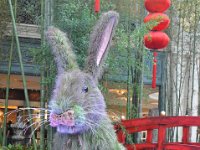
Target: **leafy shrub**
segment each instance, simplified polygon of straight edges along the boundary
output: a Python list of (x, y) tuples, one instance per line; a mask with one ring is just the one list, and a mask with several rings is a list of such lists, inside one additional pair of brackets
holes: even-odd
[(9, 144), (7, 147), (0, 147), (0, 150), (34, 150), (34, 148), (32, 146), (26, 147), (22, 145), (18, 144), (14, 145)]
[(0, 42), (2, 38), (3, 39), (4, 32), (5, 32), (8, 21), (11, 19), (9, 15), (9, 10), (7, 0), (0, 0), (0, 7), (1, 5), (0, 14)]
[(41, 1), (33, 0), (18, 0), (17, 3), (17, 22), (21, 23), (32, 24), (38, 24), (40, 16), (41, 16)]

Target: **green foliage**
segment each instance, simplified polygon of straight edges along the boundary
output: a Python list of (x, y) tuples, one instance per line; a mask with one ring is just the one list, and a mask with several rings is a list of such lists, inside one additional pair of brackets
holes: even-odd
[[(109, 56), (108, 62), (109, 66), (108, 71), (108, 80), (112, 80), (120, 82), (124, 81), (127, 85), (127, 97), (126, 118), (132, 118), (139, 117), (139, 104), (142, 99), (142, 84), (141, 80), (143, 79), (143, 70), (148, 70), (146, 64), (147, 63), (143, 63), (144, 57), (146, 57), (147, 53), (144, 49), (143, 40), (144, 35), (146, 34), (159, 22), (160, 18), (158, 20), (150, 22), (146, 24), (143, 23), (143, 19), (145, 15), (143, 10), (144, 8), (142, 1), (132, 1), (131, 0), (124, 2), (118, 2), (124, 4), (122, 9), (120, 12), (120, 20), (114, 41), (114, 48), (110, 51)], [(134, 10), (135, 6), (137, 8)]]
[[(128, 65), (134, 65), (137, 69), (141, 69), (143, 67), (148, 67), (146, 66), (141, 66), (144, 65), (144, 64), (137, 61), (135, 58), (136, 51), (140, 52), (138, 53), (144, 53), (140, 55), (146, 56), (147, 55), (146, 52), (148, 51), (142, 51), (143, 47), (143, 39), (144, 35), (148, 33), (152, 28), (158, 24), (158, 21), (152, 21), (150, 22), (145, 24), (143, 23), (139, 25), (132, 31), (127, 31), (126, 27), (126, 23), (122, 22), (119, 23), (117, 31), (115, 36), (113, 49), (110, 51), (109, 56), (107, 63), (109, 64), (109, 73), (112, 74), (122, 74), (126, 72), (123, 72), (128, 70)], [(130, 61), (127, 60), (128, 56), (130, 59)], [(149, 69), (144, 69), (147, 70)]]
[(41, 14), (41, 1), (29, 0), (17, 0), (17, 22), (21, 23), (32, 24), (38, 24), (39, 19)]
[(3, 129), (4, 128), (0, 127), (0, 146), (2, 144), (3, 140)]
[(25, 147), (19, 144), (13, 145), (10, 144), (6, 147), (0, 147), (0, 150), (33, 150), (35, 149), (31, 146), (27, 147)]
[(143, 19), (145, 15), (143, 10), (145, 10), (144, 6), (143, 5), (143, 1), (137, 0), (129, 0), (125, 1), (121, 0), (117, 0), (116, 5), (117, 3), (117, 8), (120, 14), (120, 20), (114, 39), (113, 49), (110, 51), (109, 56), (108, 62), (109, 66), (109, 74), (117, 74), (123, 76), (123, 78), (119, 80), (123, 79), (126, 83), (127, 80), (128, 79), (124, 78), (125, 73), (127, 76), (128, 66), (132, 66), (138, 70), (145, 68), (145, 70), (148, 70), (146, 66), (141, 62), (137, 60), (137, 55), (141, 55), (145, 57), (147, 55), (147, 51), (143, 51), (144, 48), (143, 43), (143, 39), (144, 35), (148, 33), (159, 21), (159, 17), (158, 20), (150, 22), (146, 24), (143, 23)]
[[(40, 71), (45, 70), (45, 75), (46, 77), (44, 78), (44, 82), (40, 84), (44, 84), (47, 88), (46, 89), (47, 99), (50, 95), (51, 89), (54, 83), (55, 78), (56, 74), (56, 65), (54, 61), (54, 59), (52, 55), (50, 49), (49, 51), (49, 47), (45, 46), (37, 49), (30, 49), (30, 52), (33, 57), (33, 61), (36, 65), (41, 66), (40, 69), (42, 70)], [(42, 67), (43, 65), (45, 67)]]
[[(54, 3), (54, 19), (53, 24), (61, 29), (61, 30), (66, 32), (74, 47), (73, 48), (75, 51), (80, 67), (83, 67), (87, 52), (87, 51), (89, 44), (89, 37), (94, 25), (95, 25), (97, 18), (98, 20), (98, 15), (95, 14), (93, 10), (93, 1), (88, 1), (84, 3), (81, 1), (77, 0), (73, 1), (63, 0), (64, 1), (59, 0), (55, 0)], [(33, 57), (34, 62), (40, 66), (44, 65), (43, 64), (43, 60), (45, 63), (45, 68), (41, 68), (41, 69), (45, 69), (46, 73), (46, 76), (44, 84), (51, 89), (52, 85), (54, 82), (56, 71), (55, 63), (52, 55), (48, 47), (46, 46), (39, 49), (31, 49), (31, 54)], [(101, 1), (102, 5), (101, 6), (102, 12), (109, 9), (114, 6), (109, 3), (106, 1)]]
[(4, 35), (4, 33), (6, 29), (8, 22), (10, 19), (9, 13), (9, 9), (7, 4), (7, 0), (0, 0), (0, 7), (1, 5), (0, 12), (0, 43)]
[(189, 32), (194, 32), (198, 26), (196, 23), (199, 22), (200, 18), (200, 1), (198, 0), (193, 0), (193, 2), (186, 0), (181, 0), (183, 1), (174, 0), (176, 1), (172, 1), (173, 14), (170, 16), (177, 16), (177, 20), (172, 21), (177, 24), (178, 20), (184, 31)]
[[(115, 35), (113, 41), (113, 45), (112, 49), (109, 53), (108, 60), (106, 64), (110, 74), (115, 75), (117, 74), (123, 76), (123, 74), (127, 74), (128, 66), (131, 65), (140, 71), (144, 67), (142, 62), (136, 59), (136, 52), (143, 56), (143, 36), (157, 23), (153, 22), (146, 24), (140, 23), (143, 15), (139, 15), (135, 18), (127, 14), (120, 15), (120, 21)], [(80, 67), (83, 67), (85, 59), (87, 56), (87, 51), (89, 43), (90, 34), (99, 16), (93, 12), (93, 0), (83, 2), (79, 0), (70, 1), (68, 0), (54, 0), (54, 16), (53, 25), (59, 28), (67, 33), (69, 38), (72, 42), (77, 58)], [(55, 73), (56, 69), (55, 68), (54, 61), (48, 48), (44, 48), (44, 55), (42, 54), (43, 48), (42, 49), (34, 50), (33, 51), (35, 57), (35, 61), (41, 64), (43, 59), (45, 59), (45, 64), (46, 68), (43, 68), (48, 72), (47, 77), (44, 84), (52, 84), (52, 81), (54, 81)], [(103, 0), (101, 6), (102, 13), (103, 12), (110, 10), (115, 7), (109, 1)], [(137, 93), (140, 92), (139, 88), (135, 88)], [(129, 94), (133, 94), (132, 89)], [(127, 81), (126, 76), (124, 81)], [(133, 76), (137, 76), (134, 73)]]
[[(67, 32), (68, 35), (72, 42), (74, 47), (72, 48), (74, 49), (77, 56), (77, 60), (80, 65), (80, 67), (83, 67), (86, 56), (89, 43), (89, 36), (98, 17), (94, 12), (93, 9), (93, 1), (85, 1), (85, 2), (78, 0), (68, 1), (70, 0), (55, 0), (54, 5), (54, 24), (62, 30), (66, 32)], [(102, 3), (101, 7), (102, 11), (110, 9), (109, 8), (113, 6), (105, 0), (100, 3)]]
[(54, 13), (55, 11), (55, 17), (54, 23), (62, 30), (67, 32), (69, 37), (73, 43), (74, 49), (78, 57), (78, 62), (83, 66), (87, 48), (88, 48), (89, 40), (89, 34), (96, 18), (94, 14), (91, 11), (87, 3), (84, 3), (80, 1), (75, 0), (75, 1), (66, 2), (64, 3), (59, 3), (57, 0), (57, 4)]
[(23, 146), (19, 144), (15, 145), (13, 145), (9, 144), (7, 147), (8, 150), (23, 150)]

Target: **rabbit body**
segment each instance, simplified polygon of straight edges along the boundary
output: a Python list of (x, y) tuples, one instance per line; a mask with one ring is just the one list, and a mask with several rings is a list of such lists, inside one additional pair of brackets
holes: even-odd
[(95, 132), (93, 132), (90, 130), (82, 134), (78, 135), (71, 135), (56, 133), (56, 135), (54, 137), (54, 141), (53, 146), (54, 146), (53, 150), (125, 150), (125, 148), (117, 141), (115, 131), (114, 133), (113, 127), (111, 124), (110, 120), (102, 120), (99, 124), (99, 128), (97, 128)]
[(102, 94), (98, 87), (98, 80), (101, 75), (103, 63), (105, 59), (115, 27), (118, 21), (118, 13), (111, 11), (102, 16), (96, 27), (95, 27), (90, 41), (89, 54), (86, 64), (86, 67), (82, 72), (78, 67), (73, 51), (72, 51), (70, 42), (65, 33), (54, 27), (49, 28), (46, 34), (46, 38), (52, 49), (57, 66), (58, 73), (54, 90), (49, 104), (51, 111), (49, 119), (50, 119), (50, 125), (57, 128), (57, 132), (54, 137), (53, 148), (55, 150), (121, 150), (125, 149), (118, 141), (112, 124), (106, 112), (106, 105)]
[[(106, 113), (106, 107), (103, 96), (100, 91), (97, 84), (90, 75), (86, 73), (79, 70), (74, 70), (72, 71), (63, 73), (57, 77), (55, 88), (52, 98), (53, 103), (51, 105), (52, 113), (60, 114), (64, 112), (70, 108), (73, 108), (74, 113), (74, 117), (77, 121), (80, 126), (67, 128), (62, 125), (57, 126), (57, 132), (54, 137), (53, 148), (55, 150), (122, 150), (124, 149), (122, 145), (118, 143), (114, 129), (112, 124)], [(87, 87), (89, 91), (85, 92), (85, 87)]]

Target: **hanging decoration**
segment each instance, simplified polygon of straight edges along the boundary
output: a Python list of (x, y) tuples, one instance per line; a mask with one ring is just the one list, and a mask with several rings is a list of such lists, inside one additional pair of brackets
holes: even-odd
[(153, 59), (153, 65), (152, 78), (152, 88), (155, 88), (156, 86), (156, 80), (157, 66), (157, 54), (155, 51), (153, 54), (154, 58)]
[(94, 8), (96, 13), (99, 13), (100, 9), (100, 0), (95, 0), (95, 3)]
[(155, 50), (161, 51), (163, 48), (167, 47), (168, 44), (170, 40), (167, 34), (163, 32), (157, 31), (152, 31), (150, 32), (144, 36), (144, 43), (145, 47), (146, 47), (154, 51)]
[(152, 30), (155, 31), (162, 31), (168, 28), (170, 23), (170, 19), (169, 18), (166, 14), (160, 13), (151, 13), (144, 18), (144, 23), (146, 23), (153, 20), (160, 22), (154, 27), (153, 28)]
[(153, 62), (152, 81), (152, 88), (156, 88), (156, 81), (157, 63), (157, 51), (162, 51), (163, 48), (167, 47), (168, 44), (170, 40), (167, 34), (163, 32), (161, 31), (163, 31), (169, 27), (170, 21), (169, 17), (165, 14), (163, 13), (170, 7), (171, 1), (169, 0), (145, 0), (144, 4), (146, 9), (150, 12), (149, 13), (144, 19), (144, 23), (146, 23), (150, 21), (156, 21), (159, 23), (154, 27), (153, 27), (149, 33), (144, 36), (144, 44), (146, 48), (150, 49), (153, 53)]
[(145, 0), (144, 4), (146, 9), (148, 9), (146, 10), (152, 13), (161, 12), (161, 13), (165, 11), (170, 7), (171, 1), (169, 0)]

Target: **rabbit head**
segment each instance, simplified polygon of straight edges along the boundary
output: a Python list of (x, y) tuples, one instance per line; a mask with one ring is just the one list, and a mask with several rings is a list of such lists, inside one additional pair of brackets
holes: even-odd
[(88, 56), (84, 70), (80, 70), (77, 64), (75, 56), (72, 50), (71, 45), (68, 38), (66, 34), (54, 27), (49, 27), (46, 33), (46, 39), (51, 47), (57, 66), (58, 70), (55, 86), (50, 102), (50, 107), (51, 111), (50, 118), (50, 125), (57, 128), (57, 132), (69, 134), (79, 134), (84, 132), (88, 130), (95, 130), (99, 125), (101, 120), (107, 118), (106, 110), (106, 106), (104, 101), (104, 97), (98, 87), (98, 80), (101, 76), (102, 72), (102, 67), (106, 57), (113, 34), (116, 26), (118, 22), (118, 13), (113, 11), (109, 11), (101, 16), (91, 35), (90, 39), (90, 43), (88, 52)]

